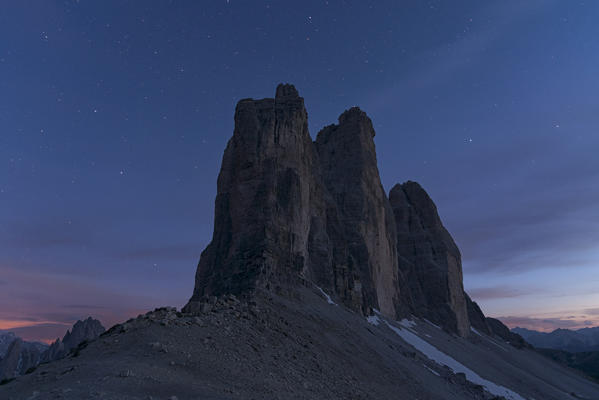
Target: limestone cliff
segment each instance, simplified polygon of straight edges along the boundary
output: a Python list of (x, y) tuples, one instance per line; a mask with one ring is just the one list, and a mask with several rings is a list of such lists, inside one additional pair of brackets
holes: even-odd
[(303, 100), (292, 85), (278, 85), (275, 99), (241, 100), (236, 107), (234, 133), (225, 150), (218, 180), (213, 239), (201, 256), (197, 271), (194, 293), (185, 310), (192, 310), (202, 297), (225, 294), (246, 295), (257, 289), (288, 291), (294, 283), (306, 279), (334, 294), (346, 305), (355, 310), (366, 314), (376, 307), (389, 316), (395, 316), (395, 304), (398, 300), (394, 225), (391, 211), (379, 178), (374, 147), (372, 125), (364, 113), (354, 108), (340, 116), (339, 124), (325, 128), (319, 135), (316, 143), (312, 142), (307, 125), (307, 116)]
[(403, 291), (402, 298), (413, 314), (426, 318), (450, 331), (456, 332), (463, 336), (468, 335), (470, 329), (466, 300), (464, 292), (460, 252), (452, 238), (441, 222), (435, 205), (421, 186), (414, 182), (409, 181), (403, 184), (394, 186), (390, 192), (390, 202), (394, 212), (397, 230), (397, 248), (399, 260), (399, 268), (403, 275), (407, 289)]
[[(343, 288), (347, 287), (346, 276), (350, 277), (352, 281), (348, 285), (354, 287), (353, 295), (366, 297), (365, 304), (376, 304), (377, 298), (380, 310), (387, 315), (395, 315), (398, 298), (398, 289), (396, 244), (396, 235), (392, 211), (380, 180), (373, 138), (375, 134), (371, 121), (365, 113), (355, 106), (342, 114), (339, 118), (339, 124), (326, 127), (318, 134), (316, 142), (324, 182), (337, 207), (337, 211), (345, 232), (342, 245), (346, 255), (346, 262), (342, 263), (345, 268), (338, 268), (339, 264), (335, 265), (336, 286)], [(356, 288), (362, 287), (361, 294)]]
[(259, 289), (291, 294), (299, 283), (315, 284), (353, 310), (366, 315), (377, 309), (389, 317), (399, 318), (411, 314), (428, 319), (449, 331), (466, 337), (470, 332), (469, 307), (484, 332), (484, 315), (478, 315), (464, 293), (460, 252), (439, 218), (436, 207), (428, 195), (417, 183), (411, 182), (395, 186), (387, 197), (380, 180), (374, 141), (375, 132), (369, 117), (356, 106), (339, 115), (338, 123), (323, 128), (313, 143), (308, 130), (307, 115), (303, 99), (292, 85), (277, 86), (275, 98), (240, 100), (236, 107), (234, 132), (225, 149), (217, 185), (213, 239), (201, 255), (196, 274), (194, 293), (183, 311), (193, 312), (205, 297), (228, 294), (247, 296)]

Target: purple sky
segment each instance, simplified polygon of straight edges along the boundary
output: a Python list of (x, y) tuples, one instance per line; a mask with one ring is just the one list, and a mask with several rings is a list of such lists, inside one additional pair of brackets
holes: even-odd
[(0, 164), (0, 329), (12, 329), (27, 338), (50, 340), (62, 335), (75, 320), (91, 315), (109, 325), (161, 305), (182, 306), (191, 294), (198, 256), (211, 237), (216, 179), (224, 146), (232, 133), (234, 104), (241, 98), (273, 97), (277, 82), (293, 82), (306, 100), (312, 136), (350, 106), (359, 105), (374, 120), (380, 172), (385, 188), (409, 179), (419, 181), (434, 199), (445, 224), (462, 250), (466, 289), (489, 316), (501, 317), (506, 323), (545, 330), (599, 325), (599, 147), (597, 94), (599, 90), (599, 26), (596, 21), (599, 3), (544, 1), (333, 1), (276, 2), (222, 1), (131, 1), (73, 2), (25, 1), (6, 4), (0, 16)]

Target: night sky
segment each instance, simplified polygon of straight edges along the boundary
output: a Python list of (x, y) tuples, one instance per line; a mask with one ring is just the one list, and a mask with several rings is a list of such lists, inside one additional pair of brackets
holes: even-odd
[(420, 182), (437, 204), (442, 219), (462, 251), (466, 289), (487, 313), (509, 324), (541, 329), (570, 328), (599, 325), (599, 102), (599, 2), (591, 1), (296, 1), (39, 1), (4, 2), (0, 17), (0, 330), (9, 328), (28, 339), (54, 340), (77, 319), (92, 315), (108, 326), (160, 305), (182, 306), (191, 295), (198, 257), (211, 238), (216, 180), (227, 139), (232, 135), (234, 106), (239, 99), (273, 97), (278, 82), (294, 83), (306, 102), (312, 137), (349, 107), (358, 105), (371, 116), (376, 132), (379, 168), (385, 189), (410, 179)]

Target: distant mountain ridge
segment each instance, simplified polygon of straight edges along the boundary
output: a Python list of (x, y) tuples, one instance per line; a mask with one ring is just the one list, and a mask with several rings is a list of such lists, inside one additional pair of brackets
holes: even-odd
[(83, 342), (95, 339), (106, 330), (99, 321), (90, 317), (83, 321), (80, 320), (75, 323), (72, 329), (67, 331), (62, 340), (58, 339), (50, 346), (37, 342), (27, 342), (18, 337), (13, 332), (0, 333), (0, 381), (9, 380), (18, 376), (26, 373), (41, 363), (54, 361), (64, 357), (73, 349)]
[[(9, 348), (14, 341), (20, 338), (12, 332), (0, 332), (0, 361), (4, 356), (8, 352)], [(38, 342), (34, 342), (22, 341), (27, 346), (38, 349), (41, 352), (45, 351), (48, 347), (48, 345), (44, 343)]]
[(588, 328), (584, 328), (576, 330), (558, 329), (548, 333), (531, 330), (525, 328), (515, 327), (511, 331), (520, 335), (530, 344), (537, 348), (542, 348), (560, 350), (574, 353), (599, 351), (599, 327)]

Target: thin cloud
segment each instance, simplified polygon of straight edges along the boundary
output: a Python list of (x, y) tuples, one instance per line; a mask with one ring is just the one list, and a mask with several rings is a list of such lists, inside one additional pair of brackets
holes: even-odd
[(1, 332), (11, 332), (26, 341), (40, 341), (49, 344), (58, 338), (62, 338), (71, 325), (67, 324), (48, 323), (44, 324), (25, 326), (4, 330)]
[(525, 292), (520, 289), (511, 288), (506, 286), (497, 286), (495, 287), (475, 288), (467, 291), (471, 298), (477, 301), (482, 300), (510, 298), (524, 296), (533, 292)]
[(186, 260), (198, 258), (201, 250), (200, 246), (196, 243), (189, 243), (187, 244), (177, 244), (157, 246), (147, 246), (121, 252), (117, 254), (117, 257), (127, 260)]
[(70, 305), (63, 305), (62, 307), (70, 309), (90, 309), (94, 310), (98, 309), (102, 309), (106, 308), (104, 306), (92, 305), (83, 304), (79, 305), (77, 304), (74, 304)]
[(92, 224), (85, 222), (54, 218), (44, 221), (40, 221), (33, 223), (25, 223), (21, 221), (11, 221), (7, 222), (4, 230), (4, 240), (14, 246), (25, 248), (44, 248), (60, 246), (78, 246), (91, 245), (94, 237)]

